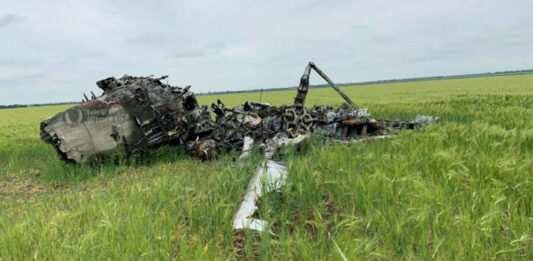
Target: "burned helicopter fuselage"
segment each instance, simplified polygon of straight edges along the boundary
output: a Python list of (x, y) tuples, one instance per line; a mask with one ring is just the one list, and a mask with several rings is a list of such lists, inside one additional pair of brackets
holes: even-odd
[(114, 153), (130, 153), (163, 144), (182, 144), (191, 136), (206, 135), (213, 131), (207, 109), (199, 107), (195, 97), (189, 89), (170, 86), (161, 82), (162, 78), (137, 77), (125, 76), (119, 79), (109, 78), (96, 83), (103, 91), (102, 95), (86, 101), (79, 105), (60, 113), (41, 123), (41, 139), (52, 144), (63, 159), (80, 163), (86, 162), (95, 155)]
[[(227, 109), (221, 101), (210, 106), (199, 106), (195, 97), (188, 87), (184, 88), (170, 86), (160, 81), (165, 78), (137, 77), (125, 76), (119, 79), (109, 78), (97, 82), (98, 87), (104, 91), (101, 96), (86, 100), (81, 104), (58, 114), (41, 123), (41, 139), (52, 144), (63, 159), (80, 163), (85, 163), (96, 155), (118, 153), (127, 154), (164, 144), (183, 145), (193, 155), (203, 159), (211, 158), (220, 150), (243, 149), (246, 138), (263, 143), (280, 135), (290, 138), (313, 132), (335, 140), (344, 141), (372, 136), (382, 136), (400, 129), (413, 129), (420, 126), (422, 122), (380, 121), (373, 120), (366, 109), (361, 109), (346, 95), (319, 69), (312, 63), (308, 64), (301, 79), (293, 105), (276, 107), (263, 103), (247, 102), (242, 106)], [(337, 109), (327, 105), (323, 106), (305, 107), (305, 101), (309, 87), (309, 77), (312, 70), (316, 71), (345, 101), (344, 105)]]

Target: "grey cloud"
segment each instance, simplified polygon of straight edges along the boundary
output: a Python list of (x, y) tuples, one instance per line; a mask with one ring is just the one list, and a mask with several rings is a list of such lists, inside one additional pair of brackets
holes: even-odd
[(6, 15), (0, 17), (0, 26), (5, 37), (0, 37), (0, 104), (79, 100), (80, 93), (96, 90), (95, 81), (111, 76), (134, 75), (170, 75), (169, 82), (177, 85), (192, 84), (196, 92), (251, 89), (295, 85), (306, 62), (313, 61), (322, 67), (336, 82), (347, 82), (531, 68), (533, 57), (533, 32), (529, 25), (533, 24), (532, 10), (533, 2), (514, 0), (476, 1), (452, 0), (448, 1), (416, 0), (404, 2), (382, 0), (368, 1), (321, 1), (317, 0), (263, 1), (163, 1), (154, 4), (150, 1), (104, 0), (73, 0), (68, 2), (28, 0), (10, 2), (1, 6)]
[(165, 39), (162, 37), (149, 33), (144, 33), (129, 39), (126, 41), (131, 44), (135, 44), (154, 45), (158, 45), (164, 43)]
[(205, 52), (201, 50), (196, 50), (198, 51), (190, 51), (180, 52), (174, 55), (174, 57), (179, 58), (189, 58), (200, 57), (205, 55)]
[(206, 45), (200, 48), (191, 50), (177, 52), (177, 53), (173, 55), (173, 57), (178, 58), (196, 58), (206, 56), (210, 56), (214, 57), (215, 56), (220, 55), (227, 46), (226, 44), (218, 42), (214, 42)]
[(25, 17), (19, 16), (12, 14), (7, 14), (0, 18), (0, 28), (9, 26), (10, 25), (15, 24), (17, 23), (25, 20)]
[(42, 73), (25, 73), (18, 75), (9, 77), (9, 76), (4, 78), (0, 78), (0, 83), (10, 83), (10, 84), (27, 82), (28, 81), (32, 81), (38, 79), (47, 77), (46, 76), (46, 75)]

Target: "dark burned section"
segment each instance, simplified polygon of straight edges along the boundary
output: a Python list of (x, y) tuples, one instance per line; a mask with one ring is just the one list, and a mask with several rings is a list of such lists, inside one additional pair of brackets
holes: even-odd
[(125, 76), (119, 79), (109, 78), (96, 82), (103, 91), (103, 95), (85, 101), (80, 105), (73, 107), (46, 120), (41, 123), (41, 139), (52, 144), (63, 159), (80, 163), (84, 163), (94, 155), (112, 153), (130, 153), (163, 144), (183, 144), (190, 139), (210, 135), (213, 131), (214, 126), (209, 118), (209, 112), (207, 107), (199, 107), (195, 97), (188, 87), (184, 88), (170, 86), (161, 82), (165, 77), (158, 78)]
[[(371, 119), (367, 109), (361, 109), (346, 95), (313, 63), (309, 63), (302, 76), (293, 105), (276, 107), (267, 104), (248, 101), (241, 106), (227, 109), (220, 100), (209, 107), (199, 106), (195, 97), (189, 90), (190, 86), (183, 88), (171, 86), (161, 81), (166, 78), (140, 77), (125, 76), (119, 79), (109, 78), (97, 82), (98, 87), (103, 90), (103, 94), (97, 97), (92, 92), (90, 101), (85, 94), (83, 103), (58, 114), (41, 123), (41, 140), (51, 143), (63, 159), (79, 163), (85, 163), (95, 155), (118, 153), (128, 154), (165, 144), (184, 146), (195, 156), (205, 160), (212, 158), (220, 151), (235, 149), (242, 149), (244, 137), (248, 136), (257, 142), (263, 143), (277, 135), (282, 134), (290, 138), (313, 132), (334, 139), (343, 141), (371, 136), (386, 135), (397, 130), (418, 128), (422, 122), (378, 121)], [(344, 99), (345, 103), (341, 108), (335, 109), (329, 105), (305, 107), (305, 101), (309, 88), (309, 77), (313, 69)]]

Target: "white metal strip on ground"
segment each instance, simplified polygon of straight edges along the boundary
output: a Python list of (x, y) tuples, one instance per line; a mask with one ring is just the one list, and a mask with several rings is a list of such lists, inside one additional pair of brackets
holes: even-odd
[[(284, 136), (277, 136), (265, 142), (265, 147), (263, 151), (263, 159), (252, 177), (238, 209), (233, 217), (232, 224), (234, 230), (243, 229), (249, 229), (259, 231), (264, 231), (267, 227), (267, 222), (263, 220), (251, 218), (257, 209), (257, 200), (265, 193), (278, 190), (285, 185), (288, 174), (287, 164), (284, 162), (279, 162), (271, 160), (277, 148), (281, 146), (296, 145), (310, 136), (306, 135), (300, 135), (292, 139)], [(242, 155), (239, 159), (249, 157), (249, 151), (254, 142), (251, 138), (246, 137)]]
[(248, 229), (260, 231), (264, 231), (267, 227), (267, 222), (263, 220), (252, 218), (253, 215), (257, 209), (257, 200), (262, 196), (263, 192), (268, 192), (280, 189), (281, 187), (285, 185), (288, 173), (288, 169), (286, 163), (282, 162), (278, 162), (271, 160), (262, 161), (260, 166), (256, 170), (247, 188), (247, 190), (233, 219), (233, 229)]
[(254, 141), (251, 137), (247, 136), (245, 136), (243, 140), (243, 147), (241, 155), (239, 156), (239, 160), (243, 160), (249, 158)]

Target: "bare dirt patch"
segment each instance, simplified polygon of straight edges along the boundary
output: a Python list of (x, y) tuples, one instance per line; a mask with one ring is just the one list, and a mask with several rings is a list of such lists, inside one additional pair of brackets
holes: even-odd
[(67, 188), (67, 186), (63, 184), (56, 184), (44, 185), (36, 184), (32, 183), (30, 179), (27, 179), (15, 176), (10, 176), (0, 180), (0, 196), (14, 197), (19, 196), (29, 196), (39, 194), (57, 192), (55, 191), (63, 190)]

